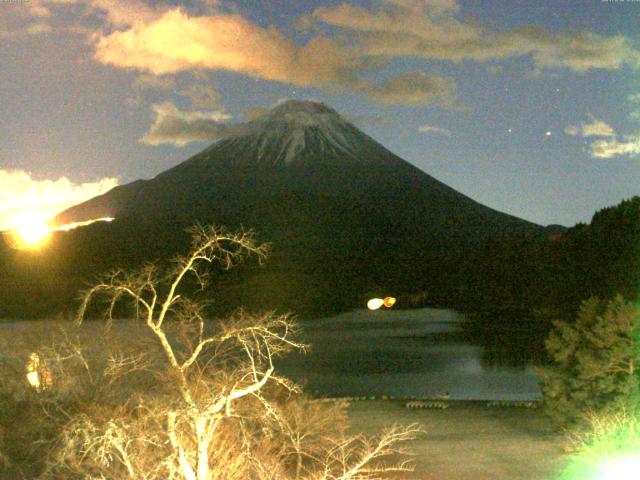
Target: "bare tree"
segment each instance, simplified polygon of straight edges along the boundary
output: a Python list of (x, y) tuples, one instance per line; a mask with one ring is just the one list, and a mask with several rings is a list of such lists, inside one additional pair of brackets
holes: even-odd
[[(212, 480), (297, 478), (339, 480), (380, 478), (384, 473), (410, 470), (406, 462), (381, 467), (377, 460), (401, 453), (395, 445), (415, 437), (418, 431), (415, 426), (391, 429), (376, 440), (346, 435), (346, 428), (323, 429), (319, 426), (341, 418), (332, 411), (329, 417), (301, 397), (299, 386), (275, 373), (274, 358), (291, 349), (305, 349), (304, 345), (295, 340), (296, 326), (289, 316), (272, 314), (250, 315), (242, 311), (226, 320), (210, 325), (205, 322), (205, 305), (186, 296), (185, 283), (194, 280), (203, 287), (207, 280), (207, 266), (216, 262), (227, 270), (248, 254), (264, 260), (268, 247), (257, 243), (251, 232), (229, 233), (215, 228), (199, 226), (193, 229), (194, 241), (190, 253), (175, 260), (166, 272), (156, 265), (148, 265), (135, 272), (113, 271), (85, 293), (78, 315), (78, 323), (82, 324), (92, 300), (102, 297), (109, 323), (122, 304), (128, 304), (156, 339), (166, 369), (156, 371), (159, 388), (130, 397), (125, 406), (112, 407), (115, 415), (96, 414), (95, 408), (74, 416), (65, 429), (57, 450), (44, 477), (53, 477), (69, 472), (88, 478), (107, 478)], [(113, 375), (104, 375), (111, 383), (141, 369), (150, 370), (152, 362), (144, 362), (139, 354), (111, 358), (109, 365)], [(316, 422), (319, 428), (304, 426), (305, 411), (307, 421)]]

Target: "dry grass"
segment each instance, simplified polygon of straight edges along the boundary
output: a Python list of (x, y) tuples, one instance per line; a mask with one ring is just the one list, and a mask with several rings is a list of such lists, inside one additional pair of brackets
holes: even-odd
[(450, 401), (448, 409), (406, 409), (402, 400), (354, 401), (348, 409), (352, 432), (371, 434), (386, 424), (393, 423), (404, 425), (418, 423), (424, 433), (408, 444), (413, 452), (416, 468), (409, 478), (423, 480), (552, 480), (570, 456), (564, 452), (565, 437), (552, 429), (550, 423), (541, 410), (522, 407), (500, 408), (487, 408), (485, 402), (462, 402)]

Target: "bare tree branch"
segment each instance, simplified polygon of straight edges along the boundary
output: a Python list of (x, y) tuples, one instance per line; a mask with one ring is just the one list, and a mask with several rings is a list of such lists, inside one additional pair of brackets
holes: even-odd
[[(231, 233), (213, 227), (197, 225), (192, 229), (193, 243), (189, 253), (174, 260), (171, 268), (164, 270), (155, 265), (147, 265), (135, 272), (114, 271), (84, 293), (77, 319), (81, 324), (93, 299), (106, 298), (106, 317), (110, 322), (122, 306), (131, 306), (157, 343), (164, 370), (154, 371), (163, 388), (119, 409), (120, 418), (98, 422), (87, 416), (81, 417), (75, 430), (70, 431), (60, 458), (55, 465), (83, 473), (83, 478), (134, 478), (144, 480), (239, 480), (249, 478), (260, 480), (361, 480), (381, 478), (388, 473), (410, 471), (410, 465), (404, 461), (387, 465), (382, 460), (403, 454), (397, 445), (414, 438), (418, 431), (414, 425), (406, 428), (394, 427), (376, 439), (347, 435), (345, 429), (334, 424), (345, 419), (335, 410), (325, 410), (303, 402), (295, 415), (288, 408), (301, 391), (296, 384), (275, 374), (274, 359), (288, 351), (306, 349), (295, 338), (297, 328), (289, 316), (272, 313), (250, 315), (241, 310), (227, 320), (206, 326), (205, 303), (190, 298), (184, 284), (188, 276), (203, 288), (207, 281), (207, 271), (213, 262), (228, 270), (248, 254), (264, 261), (269, 247), (256, 241), (252, 231)], [(145, 354), (110, 355), (105, 368), (107, 385), (114, 385), (122, 375), (153, 370), (153, 363)]]

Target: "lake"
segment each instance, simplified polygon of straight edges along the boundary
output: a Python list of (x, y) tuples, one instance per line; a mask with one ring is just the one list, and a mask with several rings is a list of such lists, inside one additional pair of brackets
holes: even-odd
[(418, 310), (359, 310), (321, 319), (303, 322), (303, 341), (312, 347), (306, 355), (295, 354), (279, 361), (277, 367), (281, 373), (303, 384), (307, 392), (321, 396), (362, 396), (435, 397), (447, 394), (453, 399), (498, 400), (528, 400), (541, 398), (538, 380), (531, 365), (502, 364), (494, 361), (488, 361), (486, 348), (469, 338), (463, 328), (465, 316), (451, 310), (422, 309)]
[[(515, 338), (516, 342), (507, 347), (475, 338), (477, 332), (470, 335), (465, 316), (452, 310), (437, 309), (395, 310), (359, 310), (330, 317), (302, 322), (302, 341), (311, 347), (309, 353), (290, 355), (277, 361), (276, 366), (280, 374), (290, 377), (305, 386), (305, 391), (314, 395), (334, 397), (353, 396), (436, 397), (448, 393), (452, 399), (493, 400), (529, 400), (541, 397), (537, 378), (526, 355), (521, 357), (528, 344), (532, 344), (530, 331), (519, 332), (505, 327), (501, 338), (507, 345)], [(18, 321), (0, 323), (0, 344), (21, 351), (31, 351), (29, 345), (40, 345), (57, 322)], [(149, 334), (144, 324), (125, 321), (115, 323), (126, 334), (138, 338)], [(104, 326), (104, 322), (87, 322), (80, 331), (88, 338), (93, 338), (96, 331)]]

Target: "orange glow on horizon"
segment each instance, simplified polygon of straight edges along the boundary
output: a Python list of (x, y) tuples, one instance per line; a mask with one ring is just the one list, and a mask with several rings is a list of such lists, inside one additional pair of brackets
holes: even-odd
[(14, 219), (9, 230), (4, 233), (5, 239), (11, 248), (37, 250), (43, 246), (47, 241), (51, 234), (49, 225), (42, 217), (34, 213), (26, 213)]
[(111, 222), (116, 219), (113, 217), (103, 217), (99, 218), (85, 221), (75, 222), (56, 227), (51, 228), (52, 231), (68, 231), (76, 228), (86, 226), (98, 222)]
[(51, 233), (57, 231), (68, 231), (97, 222), (110, 222), (115, 219), (112, 217), (103, 217), (79, 222), (75, 222), (55, 227), (51, 227), (47, 221), (34, 214), (26, 214), (12, 221), (12, 227), (8, 230), (3, 232), (4, 239), (11, 248), (22, 250), (39, 250), (47, 243), (51, 236)]

